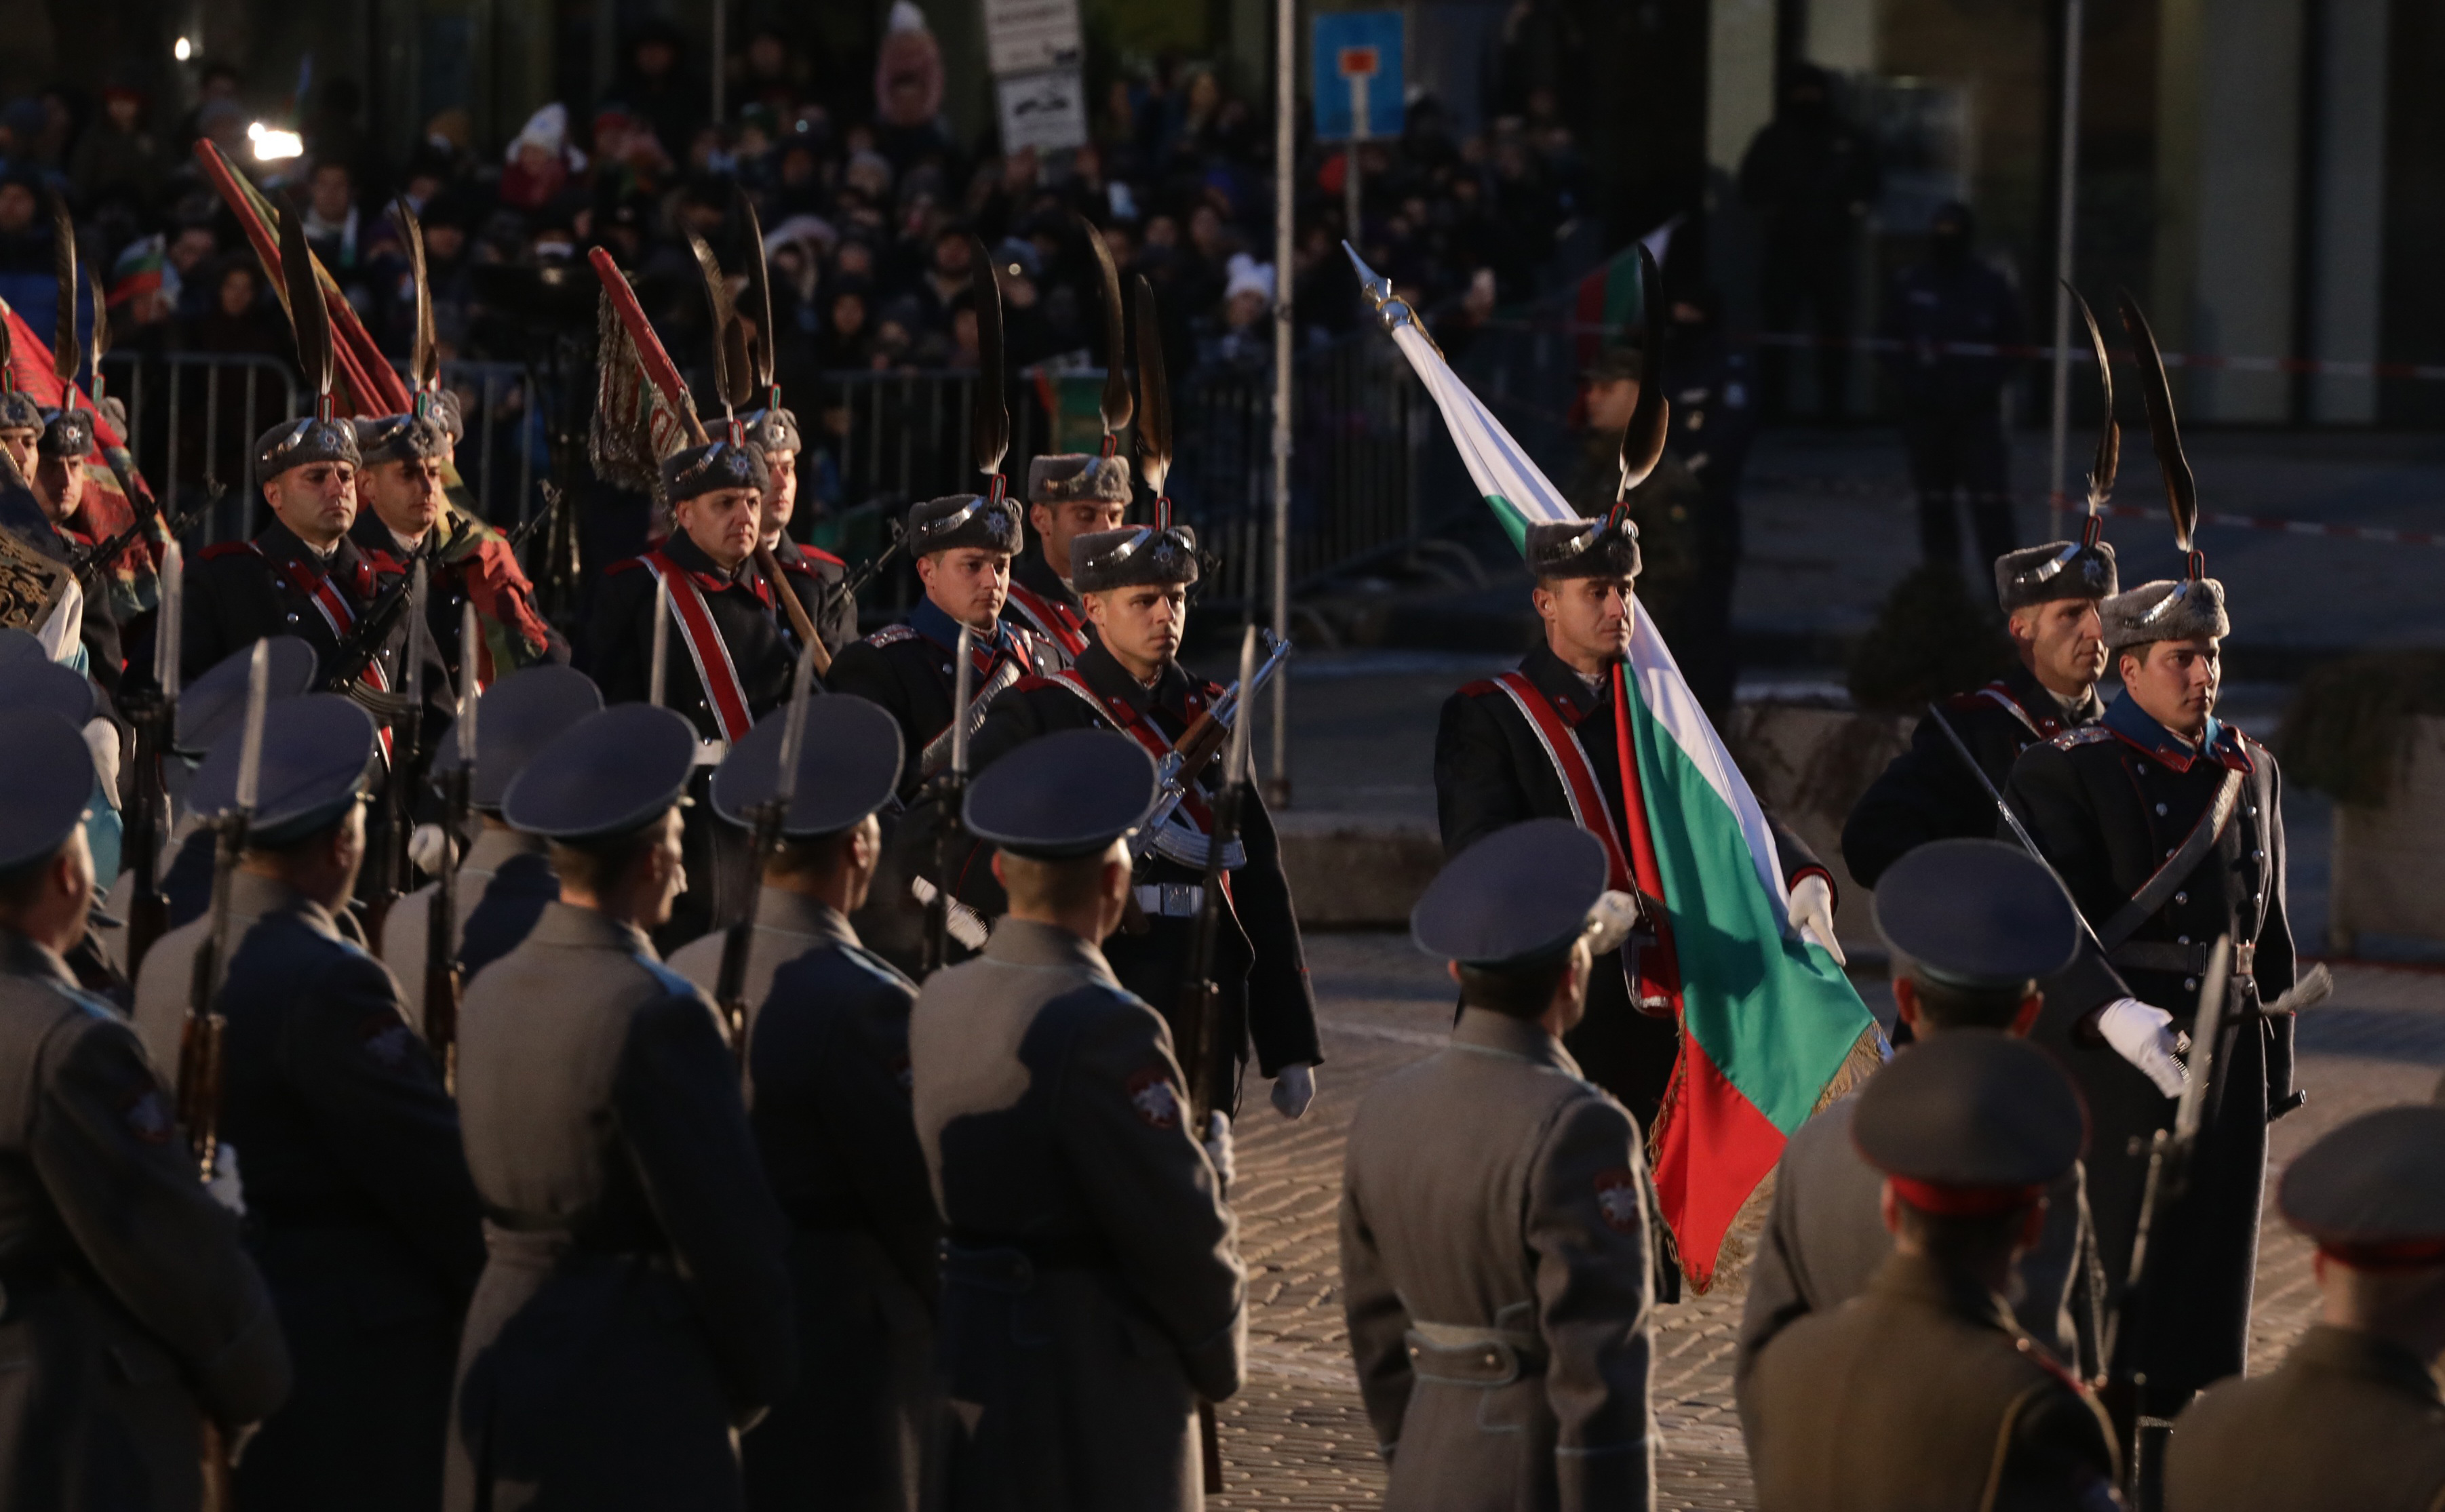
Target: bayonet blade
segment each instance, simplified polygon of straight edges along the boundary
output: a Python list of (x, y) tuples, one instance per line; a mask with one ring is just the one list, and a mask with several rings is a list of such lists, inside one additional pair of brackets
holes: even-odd
[(974, 632), (964, 623), (961, 629), (956, 654), (954, 711), (949, 768), (955, 778), (963, 779), (968, 775), (968, 710), (972, 698), (974, 680)]
[[(1223, 775), (1225, 784), (1247, 781), (1247, 766), (1251, 735), (1251, 705), (1243, 696), (1236, 708)], [(1238, 686), (1245, 690), (1256, 681), (1259, 650), (1259, 628), (1252, 623), (1244, 630), (1240, 658)]]
[(803, 747), (806, 719), (811, 700), (814, 658), (812, 646), (801, 651), (795, 667), (779, 755), (774, 800), (784, 824), (797, 788), (800, 755)]
[[(400, 681), (407, 694), (420, 705), (422, 694), (422, 670), (430, 649), (430, 631), (427, 614), (429, 588), (428, 552), (420, 551), (415, 555), (411, 569), (407, 608), (410, 624)], [(415, 752), (401, 752), (402, 758), (412, 758)]]
[(2127, 289), (2118, 292), (2120, 320), (2133, 338), (2143, 383), (2142, 393), (2148, 414), (2152, 442), (2159, 463), (2178, 550), (2192, 552), (2198, 511), (2194, 477), (2184, 453), (2161, 353), (2145, 316)]
[(159, 571), (155, 658), (156, 679), (166, 703), (175, 703), (182, 683), (180, 667), (183, 601), (183, 547), (175, 537), (166, 545)]
[(250, 658), (247, 701), (242, 728), (239, 765), (235, 789), (235, 806), (241, 815), (251, 820), (259, 799), (263, 737), (268, 696), (268, 640), (255, 641)]
[(978, 329), (979, 371), (972, 429), (973, 458), (977, 472), (989, 476), (998, 476), (1010, 446), (1010, 423), (1004, 390), (1006, 374), (1003, 320), (997, 271), (991, 254), (980, 239), (971, 235), (972, 287)]
[(671, 611), (670, 591), (667, 581), (658, 577), (656, 587), (649, 676), (649, 702), (656, 707), (664, 706), (665, 678)]
[(1104, 434), (1109, 439), (1129, 424), (1135, 410), (1127, 372), (1126, 312), (1118, 269), (1108, 245), (1094, 225), (1082, 215), (1075, 216), (1089, 242), (1098, 267), (1103, 296), (1105, 381), (1099, 399), (1099, 414)]
[(439, 377), (439, 359), (434, 312), (429, 287), (427, 263), (420, 224), (404, 196), (400, 196), (394, 206), (405, 240), (414, 289), (415, 311), (408, 373), (412, 386), (420, 391), (426, 388)]
[(480, 645), (476, 613), (472, 600), (461, 605), (459, 649), (461, 662), (455, 737), (460, 765), (472, 773), (477, 750), (477, 724), (480, 691), (477, 670)]
[(1141, 470), (1151, 493), (1162, 497), (1172, 457), (1172, 427), (1158, 309), (1151, 287), (1142, 274), (1135, 281), (1134, 305), (1139, 401), (1136, 410), (1137, 442)]

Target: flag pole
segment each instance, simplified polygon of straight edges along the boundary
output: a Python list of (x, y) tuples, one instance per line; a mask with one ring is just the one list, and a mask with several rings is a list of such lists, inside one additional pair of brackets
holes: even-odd
[[(1272, 424), (1272, 468), (1271, 592), (1273, 631), (1283, 642), (1290, 634), (1289, 570), (1290, 488), (1292, 445), (1293, 271), (1296, 157), (1295, 123), (1296, 0), (1276, 0), (1274, 396)], [(1268, 804), (1287, 808), (1290, 798), (1287, 704), (1289, 668), (1274, 681), (1270, 719), (1270, 780), (1265, 784)]]
[(2059, 147), (2058, 214), (2052, 367), (2051, 436), (2048, 505), (2048, 539), (2060, 538), (2063, 532), (2068, 427), (2071, 304), (2070, 285), (2073, 275), (2084, 0), (2063, 0), (2064, 48)]

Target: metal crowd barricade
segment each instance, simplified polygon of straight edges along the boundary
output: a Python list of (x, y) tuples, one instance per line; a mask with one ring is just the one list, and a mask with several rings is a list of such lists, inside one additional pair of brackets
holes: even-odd
[(441, 364), (441, 384), (458, 394), (465, 433), (456, 451), (455, 464), (478, 515), (506, 531), (529, 519), (539, 504), (535, 481), (550, 471), (545, 408), (539, 401), (535, 375), (519, 363), (464, 360)]
[(254, 439), (278, 421), (304, 414), (299, 382), (288, 363), (266, 355), (186, 352), (149, 355), (122, 351), (110, 354), (103, 363), (108, 393), (124, 402), (129, 420), (129, 447), (157, 495), (175, 513), (199, 508), (215, 482), (226, 489), (217, 509), (197, 526), (202, 541), (240, 539), (252, 533), (257, 499), (252, 460)]

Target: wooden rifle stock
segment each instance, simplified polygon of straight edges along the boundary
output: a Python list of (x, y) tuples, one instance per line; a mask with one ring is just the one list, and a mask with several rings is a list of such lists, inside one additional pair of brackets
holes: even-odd
[(754, 555), (757, 568), (784, 610), (791, 625), (800, 642), (815, 658), (814, 669), (817, 675), (828, 675), (831, 659), (828, 649), (823, 644), (814, 624), (793, 591), (788, 585), (775, 552), (759, 543)]

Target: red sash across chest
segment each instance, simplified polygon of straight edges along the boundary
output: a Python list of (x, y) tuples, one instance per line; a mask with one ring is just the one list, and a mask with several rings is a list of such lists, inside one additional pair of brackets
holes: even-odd
[(1084, 622), (1068, 607), (1049, 600), (1013, 582), (1009, 589), (1009, 597), (1036, 628), (1073, 660), (1084, 652), (1087, 643)]
[(667, 589), (673, 616), (724, 739), (735, 742), (742, 738), (754, 725), (748, 700), (729, 650), (691, 573), (656, 547), (641, 557), (646, 568)]
[[(1141, 745), (1159, 765), (1176, 751), (1173, 742), (1126, 700), (1108, 701), (1096, 693), (1082, 675), (1073, 669), (1052, 674), (1046, 681), (1063, 687), (1083, 700), (1103, 719)], [(1184, 782), (1184, 793), (1179, 812), (1187, 815), (1200, 832), (1211, 834), (1212, 813), (1193, 782)], [(1191, 722), (1205, 710), (1204, 691), (1192, 686), (1185, 705)]]
[[(308, 598), (326, 622), (336, 644), (345, 644), (360, 619), (356, 608), (328, 573), (317, 573), (304, 562), (292, 559), (271, 563), (296, 589)], [(379, 657), (367, 658), (363, 675), (367, 684), (377, 691), (389, 691), (389, 682)], [(370, 596), (375, 581), (375, 570), (361, 560), (357, 575), (359, 590)], [(386, 763), (394, 753), (392, 730), (385, 724), (378, 732)]]

